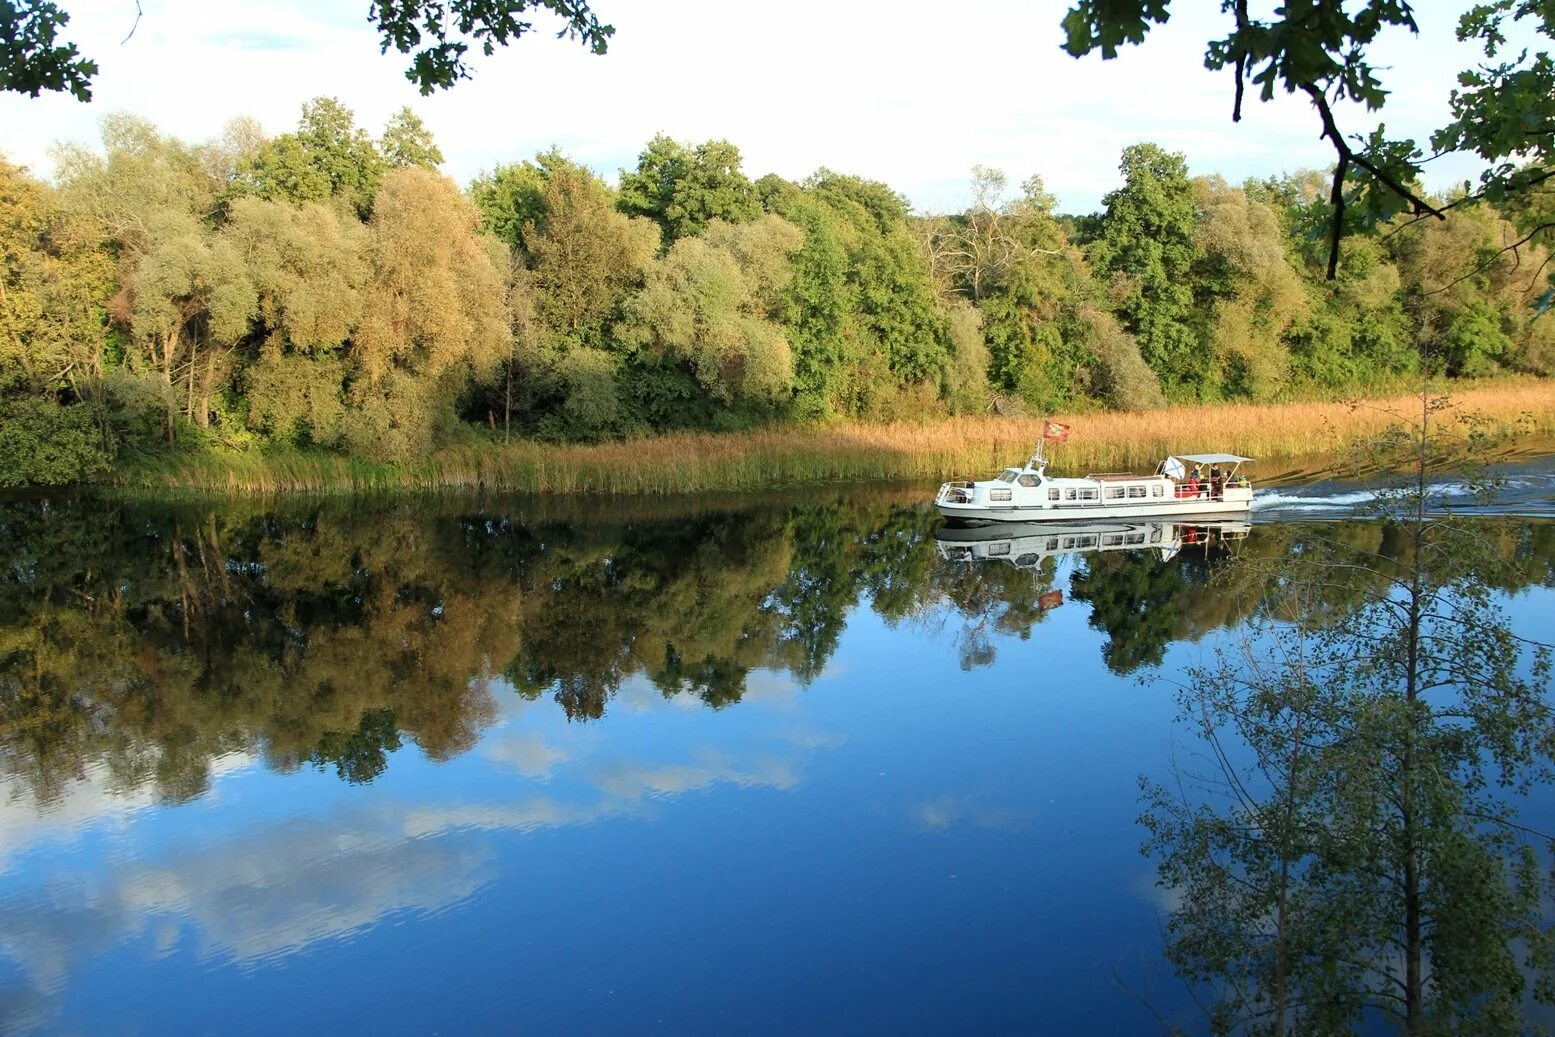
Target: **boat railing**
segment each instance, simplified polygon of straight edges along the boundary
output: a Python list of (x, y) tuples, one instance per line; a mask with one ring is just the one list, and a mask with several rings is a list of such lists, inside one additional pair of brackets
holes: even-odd
[(1224, 500), (1225, 490), (1230, 487), (1244, 488), (1250, 486), (1250, 482), (1243, 476), (1228, 477), (1218, 479), (1208, 478), (1199, 481), (1195, 487), (1188, 481), (1177, 483), (1173, 496), (1180, 499), (1197, 499)]

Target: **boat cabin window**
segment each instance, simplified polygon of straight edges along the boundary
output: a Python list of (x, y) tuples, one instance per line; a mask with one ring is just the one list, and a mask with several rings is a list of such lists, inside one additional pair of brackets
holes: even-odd
[(991, 489), (989, 499), (992, 501), (1010, 501), (1012, 498), (1012, 491), (1008, 489)]
[(991, 556), (1008, 556), (1012, 547), (1008, 541), (989, 544), (988, 553)]
[(1060, 499), (1060, 491), (1056, 488), (1050, 488), (1048, 492), (1048, 499), (1055, 501)]
[(1151, 486), (1151, 493), (1153, 497), (1162, 497), (1164, 494), (1164, 487), (1158, 483)]
[(1130, 498), (1143, 498), (1145, 495), (1145, 487), (1141, 486), (1129, 486), (1127, 489), (1127, 496)]
[(1040, 480), (1037, 476), (1029, 474), (1021, 474), (1017, 481), (1021, 486), (1030, 488), (1036, 487), (1040, 484)]
[(998, 481), (1006, 483), (1014, 483), (1020, 473), (1014, 469), (1006, 469), (997, 477)]
[(1093, 500), (1097, 499), (1097, 491), (1094, 489), (1081, 489), (1080, 494), (1082, 500)]
[(1126, 536), (1125, 542), (1129, 545), (1141, 545), (1145, 543), (1146, 537), (1145, 533), (1131, 533)]
[(1120, 533), (1109, 533), (1102, 536), (1102, 546), (1117, 546), (1122, 544), (1124, 540), (1124, 535)]
[(1064, 499), (1072, 501), (1076, 499), (1076, 490), (1072, 488), (1064, 490)]
[(1045, 550), (1050, 551), (1054, 551), (1059, 549), (1059, 540), (1056, 536), (1047, 538)]
[(1115, 486), (1106, 488), (1106, 498), (1113, 499), (1122, 498), (1124, 495), (1124, 488)]

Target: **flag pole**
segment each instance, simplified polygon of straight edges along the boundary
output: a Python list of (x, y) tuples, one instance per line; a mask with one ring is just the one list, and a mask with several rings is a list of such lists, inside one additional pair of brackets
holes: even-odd
[(1051, 440), (1057, 443), (1066, 442), (1069, 430), (1068, 426), (1051, 420), (1045, 416), (1042, 419), (1041, 433), (1036, 445), (1036, 450), (1027, 466), (1032, 467), (1044, 467), (1048, 462), (1045, 447), (1046, 441)]

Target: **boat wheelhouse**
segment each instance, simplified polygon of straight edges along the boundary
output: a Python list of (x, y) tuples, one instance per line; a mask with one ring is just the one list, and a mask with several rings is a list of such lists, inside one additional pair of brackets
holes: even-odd
[(944, 518), (969, 522), (1081, 521), (1146, 516), (1202, 516), (1236, 514), (1250, 511), (1253, 493), (1251, 484), (1239, 469), (1251, 459), (1228, 453), (1179, 454), (1167, 457), (1150, 476), (1104, 472), (1076, 478), (1050, 477), (1045, 472), (1047, 460), (1040, 440), (1036, 452), (1024, 467), (1006, 469), (992, 480), (942, 483), (934, 503)]

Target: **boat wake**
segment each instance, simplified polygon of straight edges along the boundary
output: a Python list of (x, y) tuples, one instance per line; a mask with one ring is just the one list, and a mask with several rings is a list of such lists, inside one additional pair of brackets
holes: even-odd
[(1276, 511), (1298, 511), (1307, 512), (1330, 511), (1338, 513), (1347, 513), (1375, 499), (1377, 494), (1373, 491), (1365, 490), (1342, 493), (1324, 494), (1319, 491), (1291, 491), (1280, 487), (1266, 490), (1256, 490), (1252, 504), (1253, 512)]
[[(1441, 481), (1428, 484), (1429, 507), (1431, 511), (1473, 514), (1555, 517), (1555, 459), (1545, 459), (1539, 462), (1506, 467), (1498, 472), (1503, 480), (1498, 490), (1488, 502), (1480, 500), (1471, 486), (1461, 481)], [(1323, 517), (1343, 517), (1363, 512), (1386, 492), (1345, 482), (1329, 481), (1306, 487), (1274, 487), (1256, 490), (1251, 506), (1253, 513), (1261, 518), (1288, 516)]]

